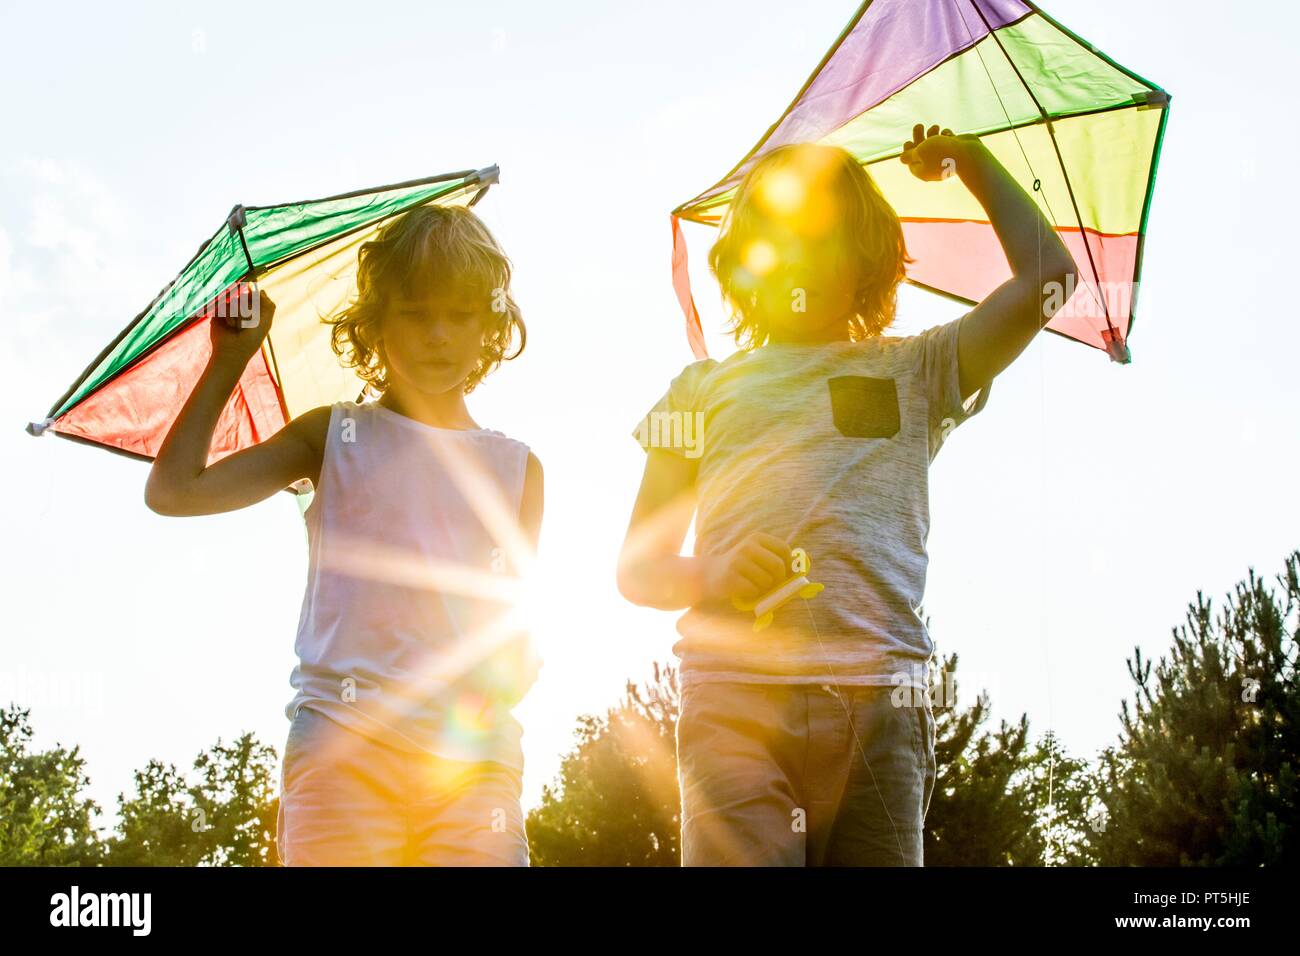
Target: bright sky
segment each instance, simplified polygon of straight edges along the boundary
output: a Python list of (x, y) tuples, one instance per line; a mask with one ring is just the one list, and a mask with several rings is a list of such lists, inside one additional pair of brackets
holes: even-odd
[[(78, 744), (89, 761), (93, 796), (107, 809), (153, 756), (187, 767), (200, 749), (246, 730), (282, 750), (293, 643), (306, 573), (305, 531), (287, 494), (240, 513), (196, 519), (162, 519), (143, 506), (146, 465), (60, 439), (25, 435), (89, 361), (184, 264), (235, 203), (272, 204), (498, 162), (502, 183), (477, 207), (517, 264), (516, 292), (530, 329), (528, 351), (470, 398), (477, 421), (530, 443), (547, 470), (543, 559), (563, 568), (538, 637), (548, 664), (518, 715), (526, 726), (526, 806), (554, 775), (580, 712), (602, 711), (670, 654), (677, 615), (634, 608), (617, 595), (613, 569), (644, 459), (629, 431), (691, 357), (669, 278), (669, 210), (723, 175), (779, 114), (854, 11), (853, 0), (655, 3), (311, 4), (309, 14), (233, 0), (221, 6), (173, 3), (105, 9), (4, 2), (0, 16), (5, 137), (0, 158), (0, 305), (10, 337), (11, 384), (0, 398), (3, 623), (0, 699), (30, 705), (39, 745)], [(1028, 712), (1036, 735), (1053, 725), (1073, 753), (1089, 756), (1115, 739), (1133, 646), (1160, 655), (1198, 588), (1217, 598), (1253, 566), (1270, 577), (1300, 540), (1298, 425), (1300, 333), (1290, 292), (1300, 211), (1288, 168), (1300, 145), (1285, 103), (1299, 24), (1293, 3), (1261, 2), (1238, 11), (1205, 1), (1053, 0), (1047, 12), (1174, 95), (1154, 205), (1131, 366), (1117, 367), (1096, 351), (1047, 335), (994, 384), (986, 410), (946, 445), (933, 470), (928, 610), (940, 651), (959, 651), (966, 698), (986, 686), (1002, 719)], [(711, 230), (687, 226), (696, 292), (707, 329), (721, 329), (722, 309), (704, 263)], [(906, 288), (899, 332), (960, 315), (952, 304)], [(729, 345), (714, 334), (710, 353), (722, 358)]]

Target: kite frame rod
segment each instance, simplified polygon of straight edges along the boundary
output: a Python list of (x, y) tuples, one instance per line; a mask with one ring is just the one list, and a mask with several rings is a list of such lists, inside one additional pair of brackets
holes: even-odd
[(1140, 293), (1140, 278), (1144, 257), (1146, 234), (1155, 183), (1172, 97), (1170, 93), (1158, 84), (1117, 62), (1108, 55), (1042, 10), (1031, 0), (1021, 0), (1032, 10), (1046, 21), (1079, 44), (1087, 46), (1090, 51), (1116, 70), (1156, 92), (1162, 93), (1166, 101), (1160, 106), (1161, 116), (1152, 149), (1151, 162), (1139, 225), (1129, 306), (1129, 327), (1126, 342), (1136, 323), (1138, 297)]
[[(330, 237), (327, 241), (334, 242), (351, 236), (358, 232), (418, 207), (417, 204), (403, 208), (400, 212), (390, 213), (351, 228)], [(321, 248), (317, 245), (301, 249), (255, 268), (258, 276)], [(478, 179), (468, 179), (456, 188), (468, 190), (478, 184)], [(418, 205), (424, 205), (449, 195), (451, 191), (440, 194)], [(490, 186), (481, 186), (476, 198), (480, 198)], [(249, 279), (252, 272), (251, 257), (250, 261), (250, 270), (245, 272), (244, 279)]]
[[(1052, 120), (1023, 76), (1018, 66), (1007, 52), (1000, 38), (992, 28), (980, 5), (979, 0), (971, 0), (972, 5), (1000, 51), (1040, 114), (1048, 132), (1074, 214), (1096, 286), (1100, 289), (1101, 283), (1100, 276), (1073, 189), (1069, 174), (1057, 141)], [(1107, 327), (1112, 333), (1119, 334), (1109, 314), (1109, 307), (1103, 295), (1100, 300)], [(1041, 179), (1034, 173), (1036, 187), (1041, 188)], [(956, 5), (961, 0), (953, 0)], [(1025, 159), (1028, 166), (1028, 158), (1026, 154)], [(1122, 341), (1128, 340), (1126, 335)]]
[(1125, 337), (1126, 343), (1138, 321), (1138, 299), (1141, 288), (1140, 278), (1144, 252), (1147, 248), (1147, 223), (1151, 217), (1151, 204), (1156, 192), (1156, 173), (1160, 165), (1160, 151), (1165, 142), (1165, 127), (1169, 119), (1169, 107), (1175, 97), (1166, 88), (1111, 58), (1093, 44), (1047, 13), (1031, 0), (1021, 0), (1025, 5), (1076, 43), (1082, 44), (1112, 67), (1150, 90), (1164, 94), (1166, 100), (1160, 106), (1160, 126), (1156, 131), (1156, 139), (1151, 148), (1151, 169), (1147, 174), (1147, 192), (1141, 205), (1141, 216), (1138, 222), (1138, 250), (1134, 256), (1134, 274), (1128, 307), (1128, 332)]
[(79, 435), (55, 431), (51, 433), (57, 437), (89, 446), (106, 450), (130, 459), (150, 463), (155, 459), (141, 453), (131, 451), (115, 446), (107, 444)]
[(410, 180), (393, 184), (353, 190), (343, 193), (322, 198), (274, 204), (269, 206), (244, 206), (246, 210), (268, 211), (298, 205), (305, 205), (342, 200), (379, 192), (383, 192), (458, 179), (477, 181), (477, 176), (498, 167), (492, 166), (477, 170), (473, 169)]
[(156, 302), (164, 296), (175, 281), (189, 269), (227, 227), (224, 222), (208, 239), (203, 242), (195, 253), (169, 282), (164, 285), (145, 308), (139, 312), (83, 370), (69, 387), (52, 405), (45, 418), (52, 418), (59, 409), (77, 390), (84, 382), (95, 368), (105, 359), (151, 310)]
[[(978, 305), (978, 302), (950, 292), (944, 291), (920, 281), (905, 277), (902, 281), (907, 284), (953, 302), (971, 307)], [(1054, 334), (1067, 341), (1080, 345), (1093, 348), (1099, 351), (1106, 351), (1102, 347), (1059, 331), (1049, 326), (1043, 326), (1041, 330)]]
[(1151, 163), (1138, 233), (1133, 276), (1129, 307), (1129, 336), (1136, 322), (1137, 306), (1141, 284), (1139, 279), (1143, 264), (1147, 229), (1150, 207), (1153, 199), (1156, 176), (1169, 112), (1167, 103), (1161, 110), (1161, 117), (1153, 145)]
[(1081, 45), (1085, 46), (1095, 55), (1112, 67), (1134, 80), (1148, 87), (1154, 91), (1162, 93), (1171, 98), (1170, 94), (1156, 83), (1117, 62), (1090, 42), (1056, 20), (1040, 8), (1031, 0), (1021, 0), (1032, 12), (1037, 14), (1054, 27)]
[[(1050, 117), (1052, 122), (1060, 122), (1080, 119), (1111, 112), (1133, 108), (1133, 102), (1125, 101), (1104, 106), (1068, 113), (1063, 113)], [(718, 223), (699, 217), (691, 212), (691, 207), (697, 203), (698, 197), (683, 204), (672, 214), (685, 221), (716, 227)], [(995, 132), (1013, 132), (1043, 124), (1045, 119), (1040, 115), (1029, 120), (1011, 125)], [(879, 163), (898, 158), (904, 150), (900, 149), (884, 153), (860, 165), (867, 169)], [(730, 194), (736, 187), (710, 198), (711, 205), (703, 207), (709, 210), (723, 204), (722, 198)], [(990, 131), (974, 134), (982, 137), (994, 131)]]
[(807, 90), (831, 59), (871, 5), (872, 0), (865, 0), (835, 41), (806, 79), (794, 97), (777, 119), (733, 168), (716, 183), (692, 199), (678, 206), (672, 214), (677, 215), (679, 211), (692, 205), (708, 192), (730, 179), (762, 146), (773, 134), (794, 108)]

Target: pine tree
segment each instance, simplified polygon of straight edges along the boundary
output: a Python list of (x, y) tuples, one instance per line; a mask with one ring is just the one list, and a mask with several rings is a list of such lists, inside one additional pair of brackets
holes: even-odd
[(1202, 592), (1189, 607), (1185, 624), (1173, 630), (1173, 651), (1154, 668), (1138, 647), (1127, 665), (1136, 687), (1134, 706), (1123, 700), (1121, 741), (1103, 753), (1098, 796), (1105, 809), (1106, 826), (1098, 841), (1101, 859), (1107, 865), (1160, 866), (1278, 865), (1297, 861), (1297, 719), (1300, 715), (1300, 695), (1296, 685), (1297, 643), (1300, 638), (1300, 551), (1288, 556), (1276, 592), (1251, 569), (1247, 580), (1238, 584), (1217, 616)]
[(1088, 785), (1087, 762), (1069, 757), (1055, 735), (1050, 733), (1035, 745), (1029, 743), (1029, 721), (1025, 714), (1014, 725), (1004, 720), (995, 732), (980, 731), (989, 718), (991, 701), (984, 691), (965, 709), (959, 708), (958, 654), (942, 658), (942, 669), (930, 677), (935, 699), (937, 778), (925, 825), (925, 866), (1081, 865), (1092, 861), (1083, 809), (1087, 804)]
[(653, 678), (643, 689), (628, 681), (622, 702), (603, 717), (580, 716), (576, 747), (562, 761), (558, 786), (544, 788), (542, 803), (529, 814), (527, 828), (533, 865), (550, 866), (677, 866), (679, 862), (680, 802), (676, 770), (675, 731), (680, 702), (674, 668), (654, 664)]

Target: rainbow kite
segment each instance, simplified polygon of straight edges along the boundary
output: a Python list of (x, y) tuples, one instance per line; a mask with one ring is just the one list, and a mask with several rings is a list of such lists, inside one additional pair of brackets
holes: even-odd
[(33, 436), (48, 432), (145, 460), (153, 459), (211, 355), (209, 328), (217, 303), (236, 282), (255, 280), (277, 305), (273, 326), (259, 352), (249, 362), (217, 424), (209, 454), (209, 463), (267, 439), (294, 417), (314, 407), (359, 397), (365, 383), (350, 369), (344, 368), (330, 346), (331, 327), (322, 320), (354, 297), (358, 250), (389, 218), (419, 205), (474, 205), (497, 179), (499, 170), (494, 166), (342, 194), (324, 199), (264, 207), (238, 207), (169, 285), (95, 358), (43, 420), (26, 426)]
[(982, 208), (957, 179), (936, 184), (919, 181), (897, 159), (916, 122), (940, 124), (959, 134), (975, 134), (1034, 197), (1075, 258), (1079, 283), (1047, 329), (1107, 352), (1114, 361), (1127, 362), (1148, 212), (1170, 98), (1164, 90), (1119, 65), (1024, 0), (869, 0), (863, 4), (784, 114), (725, 178), (672, 212), (674, 285), (686, 316), (688, 336), (697, 359), (707, 355), (689, 284), (680, 219), (718, 225), (745, 174), (765, 153), (790, 143), (813, 142), (844, 147), (866, 167), (901, 218), (909, 254), (916, 260), (908, 269), (908, 282), (973, 305), (1011, 276), (1009, 266)]

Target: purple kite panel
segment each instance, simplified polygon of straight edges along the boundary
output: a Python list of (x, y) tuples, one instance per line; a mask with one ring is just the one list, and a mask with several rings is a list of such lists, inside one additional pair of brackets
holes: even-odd
[(1022, 0), (874, 0), (760, 149), (729, 178), (702, 198), (724, 192), (739, 182), (758, 158), (783, 144), (816, 141), (885, 100), (955, 54), (969, 48), (990, 32), (1012, 23), (1033, 12)]

